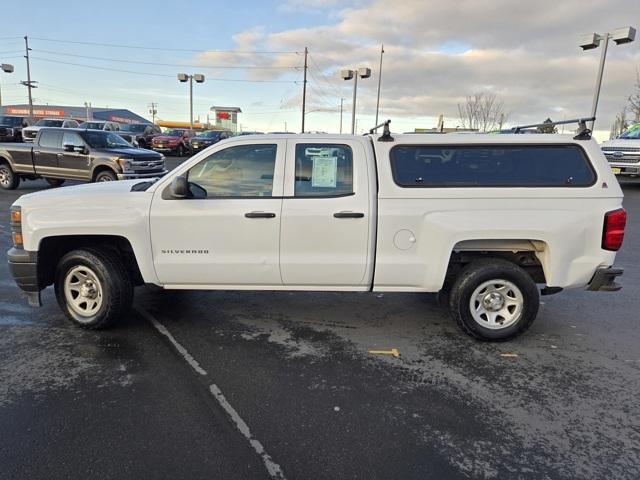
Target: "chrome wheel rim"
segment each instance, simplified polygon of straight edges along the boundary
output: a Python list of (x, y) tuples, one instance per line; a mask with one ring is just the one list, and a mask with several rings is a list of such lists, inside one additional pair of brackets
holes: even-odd
[(4, 186), (5, 186), (9, 185), (10, 179), (10, 173), (7, 168), (8, 167), (0, 167), (0, 184)]
[(73, 312), (87, 320), (94, 316), (100, 310), (103, 300), (103, 289), (100, 281), (94, 272), (86, 266), (78, 266), (69, 270), (65, 277), (64, 284), (64, 293), (66, 301)]
[(516, 323), (521, 317), (524, 305), (524, 297), (520, 289), (512, 282), (502, 279), (494, 279), (485, 282), (478, 286), (471, 295), (470, 302), (470, 309), (473, 319), (480, 325), (486, 328), (495, 330), (500, 329), (507, 328)]
[(98, 180), (98, 182), (108, 182), (112, 181), (111, 177), (110, 177), (107, 175), (102, 175)]

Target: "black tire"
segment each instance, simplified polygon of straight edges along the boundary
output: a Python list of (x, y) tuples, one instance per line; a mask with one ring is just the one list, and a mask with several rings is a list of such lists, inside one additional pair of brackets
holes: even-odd
[[(82, 328), (95, 330), (109, 327), (129, 312), (133, 299), (133, 283), (127, 270), (117, 255), (106, 250), (88, 248), (71, 251), (62, 257), (56, 268), (54, 287), (58, 304), (69, 320)], [(80, 307), (75, 307), (71, 304), (65, 291), (65, 283), (68, 276), (72, 280), (78, 274), (91, 278), (87, 271), (97, 278), (100, 304), (94, 311), (87, 310), (85, 315), (78, 311)], [(75, 299), (82, 295), (78, 291)], [(98, 300), (94, 299), (86, 300), (89, 302)]]
[(94, 182), (103, 182), (114, 181), (118, 180), (116, 175), (113, 171), (109, 170), (105, 170), (100, 172), (96, 175)]
[(14, 190), (19, 186), (20, 180), (19, 176), (13, 171), (8, 163), (2, 162), (4, 163), (0, 163), (0, 188), (7, 190)]
[(183, 157), (185, 153), (185, 149), (183, 145), (181, 143), (177, 148), (177, 156), (179, 157)]
[(66, 180), (62, 179), (46, 178), (45, 179), (47, 182), (51, 187), (58, 187), (64, 184)]
[[(515, 338), (527, 330), (535, 320), (539, 307), (539, 291), (531, 276), (521, 268), (513, 263), (501, 259), (493, 258), (470, 263), (460, 272), (451, 289), (449, 304), (451, 314), (464, 332), (477, 339), (484, 341), (505, 341)], [(486, 296), (499, 285), (504, 286), (495, 299)], [(472, 313), (471, 298), (478, 288), (474, 305), (476, 311)], [(500, 311), (490, 310), (499, 307), (501, 300), (503, 305)], [(496, 318), (492, 323), (490, 315), (496, 314)], [(499, 318), (507, 325), (502, 328)], [(489, 284), (486, 290), (481, 288), (484, 284)], [(483, 302), (477, 299), (484, 295)], [(509, 306), (510, 301), (516, 304)], [(494, 328), (487, 328), (492, 324)], [(509, 283), (517, 288), (512, 288)], [(492, 304), (492, 299), (497, 303)], [(474, 313), (479, 319), (474, 318)]]

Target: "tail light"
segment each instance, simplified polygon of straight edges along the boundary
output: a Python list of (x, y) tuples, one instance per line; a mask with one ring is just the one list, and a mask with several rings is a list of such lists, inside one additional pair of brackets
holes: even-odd
[(624, 237), (624, 231), (626, 223), (626, 211), (622, 208), (612, 211), (606, 213), (604, 219), (603, 235), (602, 240), (602, 248), (611, 251), (618, 251), (622, 245)]

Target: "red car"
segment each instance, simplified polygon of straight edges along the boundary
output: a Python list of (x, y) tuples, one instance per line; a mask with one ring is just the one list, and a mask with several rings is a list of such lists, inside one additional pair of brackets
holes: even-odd
[(166, 131), (161, 135), (154, 137), (151, 142), (151, 148), (156, 151), (169, 154), (175, 154), (181, 157), (190, 152), (189, 142), (194, 133), (187, 129), (171, 129)]

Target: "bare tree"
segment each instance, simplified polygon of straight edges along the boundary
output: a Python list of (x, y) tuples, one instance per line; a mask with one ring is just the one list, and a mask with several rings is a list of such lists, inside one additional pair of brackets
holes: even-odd
[(629, 127), (629, 123), (627, 119), (627, 107), (625, 106), (620, 113), (617, 114), (614, 122), (612, 125), (610, 133), (610, 138), (615, 138), (625, 131)]
[(463, 104), (457, 104), (458, 112), (462, 127), (466, 129), (473, 129), (485, 132), (499, 128), (501, 128), (506, 118), (503, 100), (495, 93), (480, 92), (467, 96)]
[(628, 110), (632, 113), (634, 122), (640, 122), (640, 71), (636, 69), (636, 82), (634, 87), (634, 91), (628, 98)]

